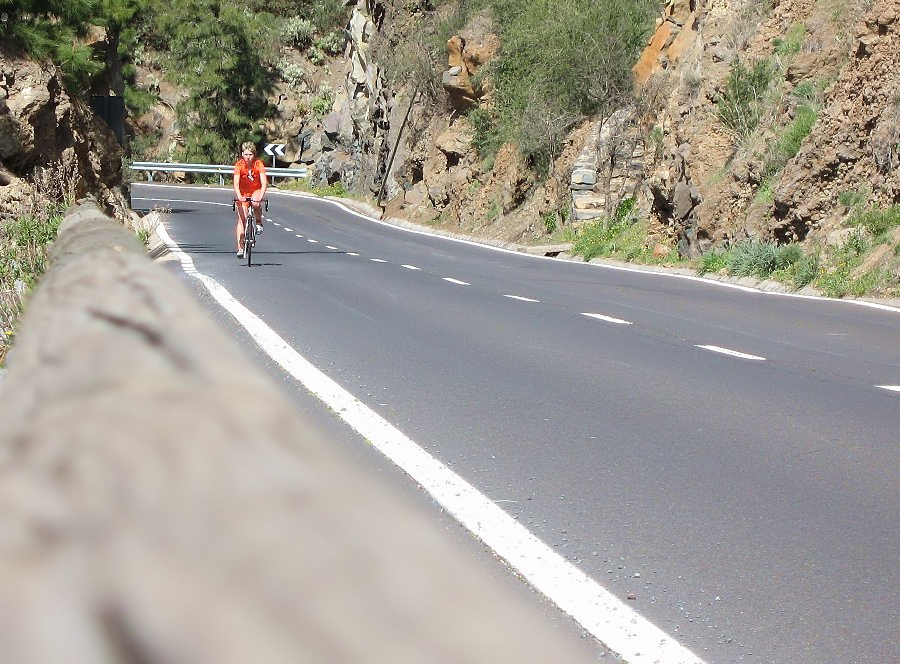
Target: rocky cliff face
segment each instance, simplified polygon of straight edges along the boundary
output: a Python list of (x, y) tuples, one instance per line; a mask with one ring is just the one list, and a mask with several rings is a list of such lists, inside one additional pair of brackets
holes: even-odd
[[(544, 181), (526, 169), (511, 146), (502, 150), (490, 168), (480, 162), (472, 146), (472, 131), (461, 112), (484, 101), (472, 83), (472, 74), (498, 51), (499, 42), (488, 21), (473, 23), (448, 42), (446, 67), (440, 79), (445, 95), (434, 104), (414, 107), (393, 161), (385, 192), (388, 214), (453, 230), (504, 241), (540, 241), (547, 229), (565, 223), (578, 224), (613, 210), (623, 198), (634, 196), (641, 211), (652, 219), (650, 244), (665, 243), (689, 258), (718, 245), (748, 238), (785, 241), (819, 241), (848, 214), (838, 201), (842, 193), (860, 191), (871, 204), (886, 206), (898, 203), (898, 120), (900, 116), (897, 0), (834, 2), (811, 0), (779, 0), (764, 12), (761, 3), (714, 0), (674, 0), (668, 4), (634, 73), (640, 104), (585, 123), (573, 131)], [(748, 66), (765, 59), (773, 77), (762, 107), (761, 128), (751, 139), (740, 140), (718, 117), (717, 109), (736, 58)], [(797, 154), (774, 166), (772, 152), (804, 103), (814, 105), (819, 116)], [(357, 7), (356, 15), (377, 14), (395, 19), (372, 24), (370, 41), (397, 40), (399, 3), (371, 1)], [(385, 134), (376, 164), (381, 178), (398, 132), (399, 112), (389, 102), (410, 92), (383, 89)]]
[[(838, 224), (848, 211), (837, 203), (841, 192), (866, 190), (869, 202), (883, 206), (898, 203), (897, 136), (898, 101), (897, 8), (896, 0), (882, 0), (871, 5), (851, 2), (843, 6), (811, 0), (781, 0), (764, 18), (733, 11), (720, 2), (699, 0), (695, 3), (675, 1), (637, 68), (638, 79), (651, 105), (650, 118), (662, 131), (660, 165), (646, 173), (654, 219), (679, 241), (682, 252), (692, 256), (716, 243), (748, 237), (784, 241), (810, 240)], [(751, 142), (737, 143), (714, 113), (734, 57), (750, 63), (767, 58), (776, 67), (769, 105), (760, 122), (765, 129)], [(766, 197), (764, 177), (771, 150), (804, 102), (802, 91), (821, 91), (819, 116), (797, 154), (770, 178), (771, 196)], [(795, 52), (783, 46), (790, 32), (803, 36)]]
[(84, 103), (69, 97), (64, 90), (58, 72), (49, 64), (35, 62), (19, 53), (0, 49), (0, 221), (33, 209), (35, 197), (53, 193), (35, 184), (35, 172), (52, 164), (71, 181), (65, 184), (76, 198), (92, 193), (108, 213), (123, 220), (127, 219), (127, 202), (121, 190), (122, 178), (122, 151), (113, 133)]

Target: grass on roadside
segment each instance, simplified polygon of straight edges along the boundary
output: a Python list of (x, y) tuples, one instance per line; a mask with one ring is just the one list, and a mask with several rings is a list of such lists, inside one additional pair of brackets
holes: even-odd
[(635, 208), (636, 201), (632, 196), (621, 201), (612, 215), (603, 217), (598, 221), (583, 226), (574, 233), (572, 252), (587, 261), (597, 257), (602, 257), (630, 262), (649, 264), (675, 264), (680, 262), (676, 252), (672, 251), (665, 255), (654, 255), (653, 248), (647, 244), (649, 221), (638, 217)]
[(341, 181), (325, 186), (317, 186), (310, 184), (308, 178), (295, 178), (285, 183), (279, 183), (277, 188), (288, 191), (299, 191), (309, 193), (321, 197), (328, 197), (347, 198), (351, 196)]
[(33, 193), (21, 210), (0, 220), (0, 365), (11, 347), (18, 322), (28, 297), (46, 269), (47, 249), (54, 240), (65, 209), (74, 202), (77, 177), (74, 165), (57, 162), (36, 171), (30, 182)]

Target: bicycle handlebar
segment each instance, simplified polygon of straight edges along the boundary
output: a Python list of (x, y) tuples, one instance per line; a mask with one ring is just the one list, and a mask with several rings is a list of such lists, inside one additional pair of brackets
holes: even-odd
[[(233, 198), (232, 207), (233, 212), (236, 208), (236, 204), (238, 201), (247, 202), (252, 202), (252, 197), (244, 197), (240, 198)], [(269, 202), (267, 198), (263, 198), (263, 200), (259, 202), (264, 204), (264, 210), (268, 212)]]

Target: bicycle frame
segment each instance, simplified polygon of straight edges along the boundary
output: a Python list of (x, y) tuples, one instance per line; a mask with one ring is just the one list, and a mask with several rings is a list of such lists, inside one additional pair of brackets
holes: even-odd
[[(246, 215), (245, 214), (244, 235), (243, 250), (247, 263), (248, 268), (252, 266), (251, 258), (252, 250), (255, 245), (257, 232), (256, 231), (256, 219), (253, 205), (249, 204)], [(243, 199), (233, 199), (232, 209), (235, 210), (237, 202), (244, 202), (251, 203), (251, 197), (247, 197)], [(268, 199), (263, 199), (260, 203), (265, 205), (265, 210), (268, 211)]]

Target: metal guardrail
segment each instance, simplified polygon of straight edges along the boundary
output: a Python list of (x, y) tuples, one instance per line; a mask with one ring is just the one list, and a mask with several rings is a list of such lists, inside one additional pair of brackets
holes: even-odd
[[(187, 163), (159, 162), (143, 162), (135, 161), (129, 166), (133, 170), (147, 172), (147, 180), (152, 182), (153, 172), (174, 172), (197, 173), (219, 175), (220, 184), (224, 184), (224, 176), (232, 176), (234, 165), (218, 165)], [(273, 168), (266, 167), (266, 172), (270, 177), (303, 178), (308, 177), (308, 168), (304, 166), (297, 168)]]

